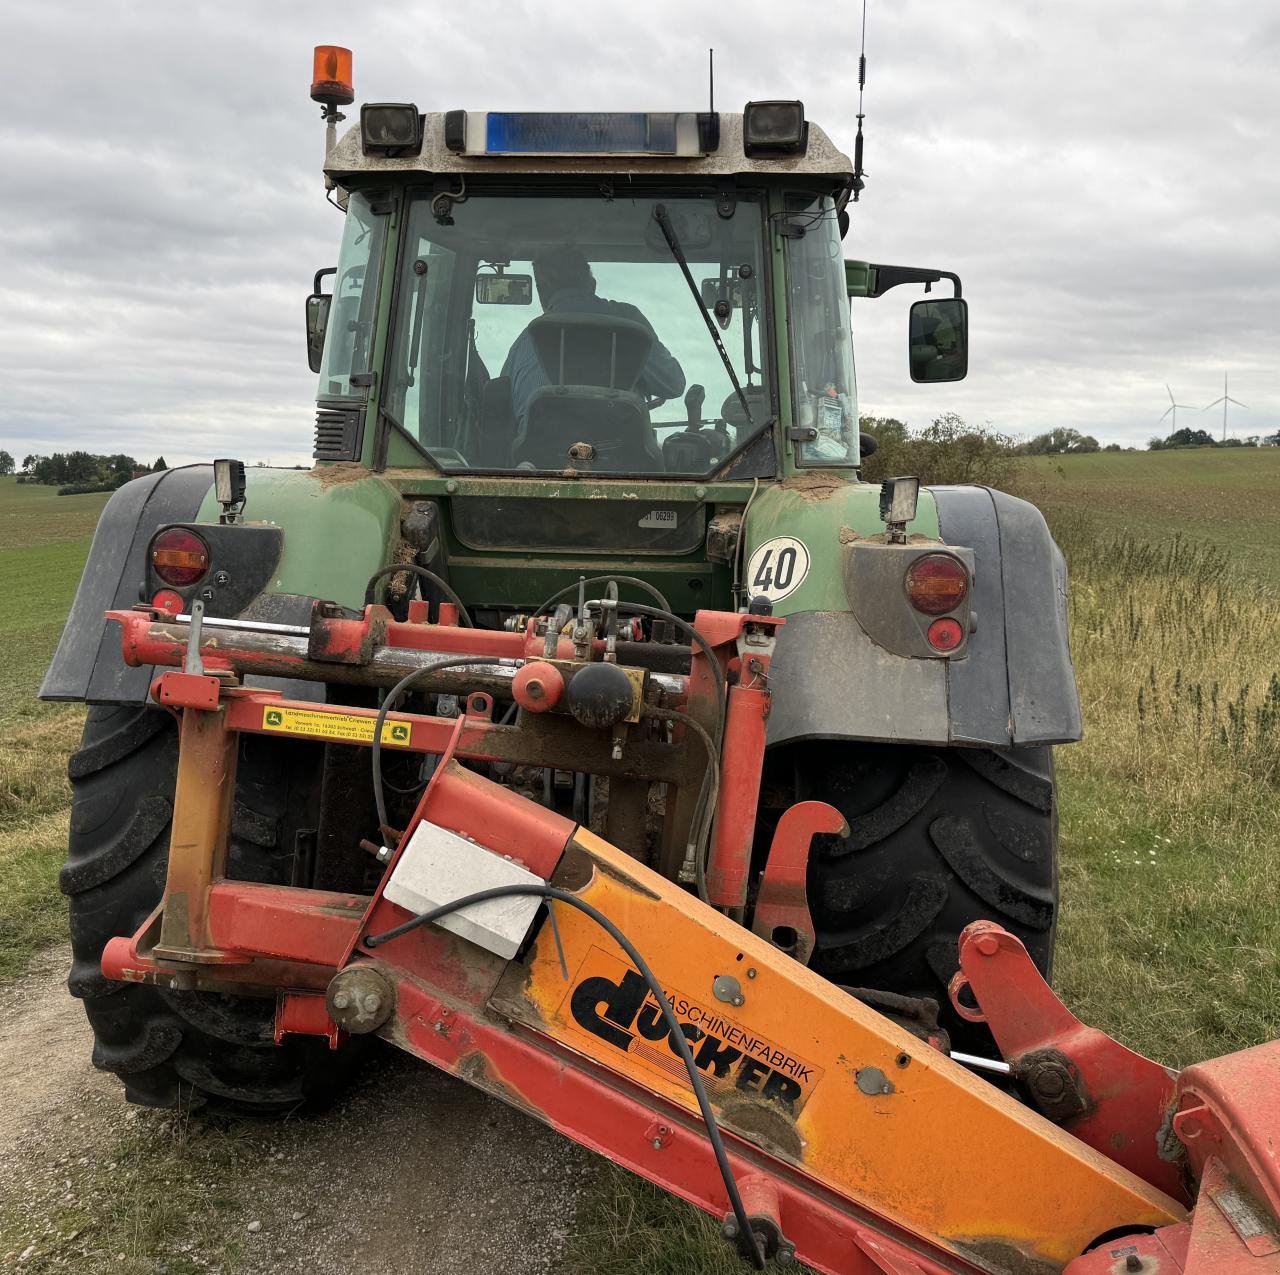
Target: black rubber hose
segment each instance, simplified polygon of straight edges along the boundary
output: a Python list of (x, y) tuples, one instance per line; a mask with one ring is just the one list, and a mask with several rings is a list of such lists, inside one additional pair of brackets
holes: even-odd
[(752, 1261), (756, 1269), (765, 1270), (765, 1260), (757, 1237), (750, 1224), (702, 1077), (696, 1066), (689, 1043), (658, 980), (635, 946), (608, 916), (574, 894), (543, 883), (501, 886), (477, 892), (420, 914), (382, 934), (366, 936), (362, 945), (371, 950), (415, 929), (468, 906), (496, 898), (519, 896), (538, 897), (563, 903), (580, 911), (600, 925), (623, 950), (644, 979), (661, 1008), (671, 1040), (683, 1062), (696, 1098), (741, 1237), (750, 1245)]
[(577, 581), (560, 590), (549, 598), (531, 614), (535, 618), (546, 612), (550, 606), (570, 594), (599, 584), (611, 582), (631, 585), (647, 593), (657, 601), (666, 613), (671, 609), (667, 599), (658, 589), (639, 578), (627, 575), (610, 574), (592, 577)]
[(471, 656), (450, 658), (413, 670), (398, 681), (387, 693), (377, 715), (371, 747), (372, 769), (375, 802), (379, 821), (380, 836), (388, 824), (385, 795), (382, 778), (381, 759), (381, 733), (388, 713), (398, 699), (415, 679), (446, 668), (497, 664), (502, 662), (501, 657), (487, 656)]
[(442, 577), (426, 568), (413, 564), (390, 564), (375, 571), (366, 584), (364, 603), (366, 607), (374, 602), (375, 584), (385, 576), (406, 572), (435, 585), (458, 610), (461, 623), (467, 627), (475, 627), (470, 614), (458, 595)]
[(644, 718), (683, 724), (697, 734), (704, 746), (707, 762), (697, 801), (691, 818), (689, 836), (694, 848), (695, 882), (698, 895), (702, 902), (710, 904), (706, 880), (707, 851), (718, 798), (719, 780), (718, 758), (715, 745), (707, 731), (696, 719), (682, 712), (645, 705), (641, 711)]
[(618, 602), (617, 609), (621, 612), (639, 614), (647, 617), (670, 620), (690, 638), (691, 642), (699, 646), (707, 658), (711, 673), (717, 688), (719, 707), (719, 723), (716, 738), (717, 747), (722, 742), (727, 708), (725, 678), (711, 644), (692, 625), (670, 612), (636, 603)]

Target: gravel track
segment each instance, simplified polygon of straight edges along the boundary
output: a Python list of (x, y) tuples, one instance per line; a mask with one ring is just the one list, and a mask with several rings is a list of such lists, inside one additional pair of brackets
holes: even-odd
[[(222, 1120), (216, 1129), (234, 1142), (234, 1171), (201, 1185), (219, 1198), (216, 1212), (196, 1206), (157, 1246), (118, 1253), (101, 1252), (93, 1217), (120, 1183), (115, 1157), (123, 1139), (138, 1134), (166, 1150), (181, 1123), (170, 1114), (129, 1108), (114, 1077), (95, 1070), (90, 1063), (91, 1036), (81, 1008), (63, 987), (69, 948), (41, 953), (24, 976), (3, 987), (0, 1002), (0, 1198), (8, 1212), (8, 1227), (0, 1243), (0, 1270), (177, 1274), (191, 1269), (233, 1275), (400, 1275), (404, 1272), (533, 1275), (556, 1270), (581, 1192), (595, 1181), (596, 1169), (589, 1154), (508, 1106), (376, 1042), (378, 1050), (350, 1095), (326, 1114), (280, 1122)], [(187, 1159), (177, 1168), (205, 1176), (209, 1161)], [(203, 1116), (187, 1118), (185, 1138), (201, 1138)], [(67, 1237), (68, 1217), (78, 1209), (89, 1221)], [(169, 1155), (161, 1172), (174, 1171)]]

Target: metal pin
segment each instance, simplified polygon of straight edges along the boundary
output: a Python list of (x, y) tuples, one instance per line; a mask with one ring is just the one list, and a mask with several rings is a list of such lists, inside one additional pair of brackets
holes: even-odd
[(554, 909), (548, 902), (548, 917), (556, 948), (563, 979), (567, 982), (569, 977), (565, 955)]

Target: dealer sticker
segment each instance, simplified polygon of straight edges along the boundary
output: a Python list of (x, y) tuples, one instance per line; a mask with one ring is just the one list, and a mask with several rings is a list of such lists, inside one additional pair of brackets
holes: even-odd
[(657, 509), (648, 511), (638, 522), (639, 528), (675, 528), (678, 523), (677, 511), (670, 509)]
[(810, 556), (806, 545), (798, 539), (791, 537), (775, 537), (766, 541), (755, 549), (748, 562), (746, 581), (748, 597), (762, 596), (774, 603), (792, 593), (802, 584), (810, 568)]
[[(263, 709), (262, 730), (358, 744), (371, 744), (374, 737), (375, 718), (330, 711), (307, 710), (266, 705)], [(410, 747), (411, 742), (411, 724), (387, 719), (382, 726), (381, 741), (384, 746)]]

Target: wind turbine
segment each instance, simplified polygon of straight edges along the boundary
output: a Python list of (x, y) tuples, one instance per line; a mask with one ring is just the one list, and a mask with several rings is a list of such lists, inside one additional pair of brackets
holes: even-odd
[(1179, 408), (1186, 410), (1192, 410), (1191, 405), (1185, 405), (1177, 404), (1170, 388), (1166, 382), (1166, 390), (1168, 394), (1171, 406), (1166, 410), (1159, 419), (1161, 422), (1172, 413), (1172, 432), (1177, 433), (1176, 413)]
[(1223, 395), (1206, 406), (1203, 410), (1207, 410), (1221, 403), (1223, 407), (1223, 441), (1226, 441), (1228, 404), (1234, 404), (1244, 409), (1249, 410), (1245, 404), (1229, 396), (1228, 387), (1228, 374), (1224, 371), (1224, 391)]

